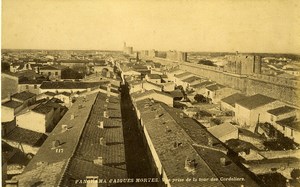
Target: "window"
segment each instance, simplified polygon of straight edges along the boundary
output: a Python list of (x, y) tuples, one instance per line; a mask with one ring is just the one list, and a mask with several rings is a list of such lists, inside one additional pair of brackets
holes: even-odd
[(25, 89), (29, 89), (29, 85), (24, 86), (27, 88)]
[(55, 72), (55, 75), (58, 75), (58, 72)]
[(291, 137), (293, 137), (293, 129), (291, 129)]
[(34, 85), (34, 89), (37, 89), (37, 85)]
[(49, 77), (51, 74), (51, 72), (48, 72)]
[(283, 126), (283, 132), (285, 130), (285, 126)]

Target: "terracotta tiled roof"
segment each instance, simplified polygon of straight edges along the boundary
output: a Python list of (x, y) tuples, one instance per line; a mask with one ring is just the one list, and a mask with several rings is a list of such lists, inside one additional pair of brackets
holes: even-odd
[[(208, 181), (199, 183), (171, 183), (172, 185), (179, 186), (226, 186), (230, 187), (235, 185), (258, 186), (258, 184), (242, 169), (230, 160), (230, 158), (224, 153), (227, 149), (221, 142), (214, 137), (202, 126), (184, 114), (181, 110), (170, 107), (162, 103), (157, 102), (153, 102), (149, 99), (145, 99), (137, 102), (137, 107), (141, 114), (141, 118), (160, 160), (168, 178), (172, 178), (176, 177), (181, 178), (185, 178), (192, 175), (184, 169), (184, 162), (187, 157), (190, 158), (195, 159), (197, 164), (195, 172), (192, 176), (196, 178), (204, 178), (208, 176), (218, 178), (222, 177), (226, 178), (234, 176), (240, 178), (244, 178), (244, 181), (229, 181), (225, 182), (215, 181), (217, 182)], [(224, 158), (231, 163), (223, 167), (219, 159)], [(179, 147), (174, 147), (174, 143), (181, 143)], [(214, 144), (210, 145), (208, 144), (211, 139)]]
[(188, 76), (192, 74), (189, 72), (186, 72), (182, 73), (174, 76), (177, 78), (183, 78)]
[(47, 114), (53, 110), (53, 107), (43, 104), (41, 104), (36, 107), (32, 109), (32, 111), (42, 114)]
[(225, 88), (225, 86), (219, 84), (216, 84), (208, 86), (205, 88), (211, 91), (214, 91), (219, 90), (223, 88)]
[(268, 110), (267, 112), (276, 116), (287, 113), (297, 110), (295, 108), (287, 106), (283, 106), (283, 107), (276, 108), (271, 110)]
[(193, 82), (197, 80), (200, 80), (200, 78), (196, 76), (192, 76), (192, 77), (187, 78), (181, 81), (189, 83)]
[(42, 83), (40, 87), (42, 89), (84, 89), (96, 87), (100, 86), (103, 83), (95, 82), (56, 82), (46, 81)]
[(246, 108), (252, 110), (250, 109), (254, 109), (256, 108), (273, 102), (277, 100), (276, 99), (266, 96), (259, 94), (255, 94), (257, 95), (250, 96), (242, 100), (237, 101), (237, 105), (238, 104)]
[(24, 91), (23, 92), (17, 93), (11, 96), (13, 98), (24, 101), (28, 99), (32, 98), (36, 96), (36, 94), (30, 92)]
[(245, 99), (246, 97), (245, 95), (238, 93), (236, 93), (220, 100), (232, 106), (235, 106), (235, 103), (240, 100)]
[(33, 146), (37, 146), (37, 147), (41, 146), (46, 139), (47, 137), (45, 134), (21, 128), (17, 127), (16, 127), (6, 135), (3, 138), (3, 139), (27, 144)]
[[(83, 98), (78, 98), (76, 102), (72, 106), (59, 122), (48, 137), (37, 153), (29, 163), (22, 174), (18, 176), (19, 180), (19, 185), (24, 186), (28, 186), (25, 184), (31, 184), (31, 185), (35, 182), (42, 181), (43, 186), (58, 186), (58, 185), (64, 174), (66, 166), (73, 154), (79, 142), (80, 137), (89, 115), (91, 109), (96, 97), (96, 94), (92, 94), (87, 96), (86, 102), (83, 102)], [(56, 148), (52, 149), (53, 141), (57, 141), (58, 139), (59, 143), (56, 150)], [(62, 125), (67, 125), (70, 130), (62, 131)], [(71, 115), (75, 115), (76, 117), (70, 121)], [(57, 149), (62, 149), (63, 151), (59, 153), (56, 152)], [(82, 105), (81, 109), (78, 105)], [(41, 171), (44, 174), (40, 175)]]
[(2, 107), (3, 106), (11, 108), (15, 108), (13, 109), (17, 108), (23, 104), (20, 102), (15, 101), (11, 100), (9, 101), (8, 101), (4, 103), (2, 103)]

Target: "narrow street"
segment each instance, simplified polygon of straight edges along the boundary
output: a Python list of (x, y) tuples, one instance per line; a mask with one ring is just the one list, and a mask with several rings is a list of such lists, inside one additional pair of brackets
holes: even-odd
[[(128, 178), (153, 178), (156, 176), (151, 171), (151, 164), (146, 151), (147, 147), (143, 143), (142, 134), (139, 132), (137, 118), (135, 111), (132, 109), (132, 105), (129, 94), (127, 86), (122, 86), (121, 103), (121, 109), (123, 126), (123, 130), (125, 149), (125, 155), (127, 167), (128, 174)], [(157, 186), (157, 183), (135, 183), (134, 187), (135, 186)]]

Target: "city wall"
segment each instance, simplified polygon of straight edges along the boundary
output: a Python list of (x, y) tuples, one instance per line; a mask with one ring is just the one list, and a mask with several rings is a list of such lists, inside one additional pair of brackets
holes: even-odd
[(268, 159), (285, 158), (294, 157), (299, 159), (300, 157), (300, 150), (286, 150), (282, 151), (261, 151), (258, 153)]
[[(218, 67), (208, 66), (199, 64), (185, 63), (180, 63), (176, 62), (172, 64), (175, 66), (179, 66), (180, 69), (190, 72), (194, 74), (211, 80), (223, 85), (239, 90), (246, 95), (261, 94), (269, 96), (287, 103), (294, 106), (300, 106), (299, 99), (300, 92), (299, 94), (300, 80), (291, 80), (283, 78), (265, 75), (260, 74), (244, 75), (239, 75), (227, 72), (224, 71), (224, 68)], [(152, 59), (166, 65), (172, 63), (168, 60), (166, 60), (159, 58)]]

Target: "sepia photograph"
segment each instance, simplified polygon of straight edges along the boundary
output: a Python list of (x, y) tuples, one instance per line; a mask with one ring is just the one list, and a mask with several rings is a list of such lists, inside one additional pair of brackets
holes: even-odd
[(6, 187), (291, 187), (300, 187), (300, 0), (98, 0), (1, 0), (1, 149), (2, 165), (1, 186)]

